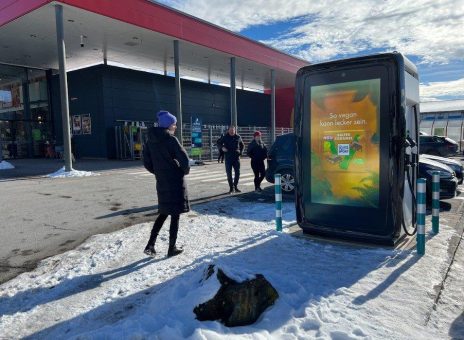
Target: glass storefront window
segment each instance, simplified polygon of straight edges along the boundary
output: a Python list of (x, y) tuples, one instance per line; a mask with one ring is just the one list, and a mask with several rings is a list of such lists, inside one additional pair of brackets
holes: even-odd
[(45, 71), (14, 66), (0, 64), (0, 136), (3, 155), (6, 158), (43, 157), (45, 153), (44, 148), (45, 142), (50, 140), (52, 135), (51, 127), (52, 123), (49, 107), (47, 78)]
[(52, 136), (50, 128), (52, 124), (48, 102), (48, 96), (47, 81), (45, 71), (41, 70), (34, 70), (30, 69), (28, 72), (28, 89), (30, 110), (32, 142), (33, 146), (33, 156), (38, 157), (42, 157), (45, 153), (45, 147), (46, 143), (51, 141)]
[(23, 83), (27, 80), (26, 69), (7, 65), (0, 65), (0, 135), (3, 157), (7, 158), (11, 158), (19, 155), (18, 148), (19, 146), (27, 143), (27, 138), (23, 123), (24, 117), (24, 104), (25, 106)]

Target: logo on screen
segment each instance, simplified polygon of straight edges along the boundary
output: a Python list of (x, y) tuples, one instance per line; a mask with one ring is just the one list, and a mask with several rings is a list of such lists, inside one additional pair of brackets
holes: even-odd
[(349, 156), (350, 149), (350, 145), (348, 144), (338, 144), (338, 155), (341, 156)]

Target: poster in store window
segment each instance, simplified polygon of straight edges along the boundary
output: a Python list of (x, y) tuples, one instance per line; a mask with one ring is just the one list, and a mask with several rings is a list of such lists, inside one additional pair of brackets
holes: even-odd
[(12, 86), (11, 92), (12, 96), (12, 106), (15, 107), (21, 107), (22, 97), (22, 86), (21, 88), (18, 84), (17, 86)]
[(37, 142), (41, 140), (42, 138), (42, 134), (40, 130), (41, 129), (32, 129), (32, 139), (33, 141), (37, 141)]
[(90, 114), (83, 114), (85, 115), (81, 115), (81, 124), (82, 134), (91, 134), (91, 118)]
[(80, 135), (82, 132), (81, 115), (73, 115), (72, 118), (72, 131), (73, 135)]

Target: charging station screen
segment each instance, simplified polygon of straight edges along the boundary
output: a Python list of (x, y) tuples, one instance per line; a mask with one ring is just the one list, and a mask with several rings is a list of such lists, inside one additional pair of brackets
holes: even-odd
[(379, 208), (379, 174), (380, 160), (379, 145), (380, 79), (363, 80), (315, 86), (311, 86), (311, 201), (315, 203), (337, 205), (375, 208)]

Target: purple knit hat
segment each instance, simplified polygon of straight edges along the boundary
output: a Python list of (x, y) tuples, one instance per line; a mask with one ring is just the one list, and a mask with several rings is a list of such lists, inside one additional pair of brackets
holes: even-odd
[(158, 119), (158, 126), (164, 128), (169, 128), (171, 125), (176, 123), (177, 121), (176, 117), (167, 111), (160, 111), (157, 113)]

